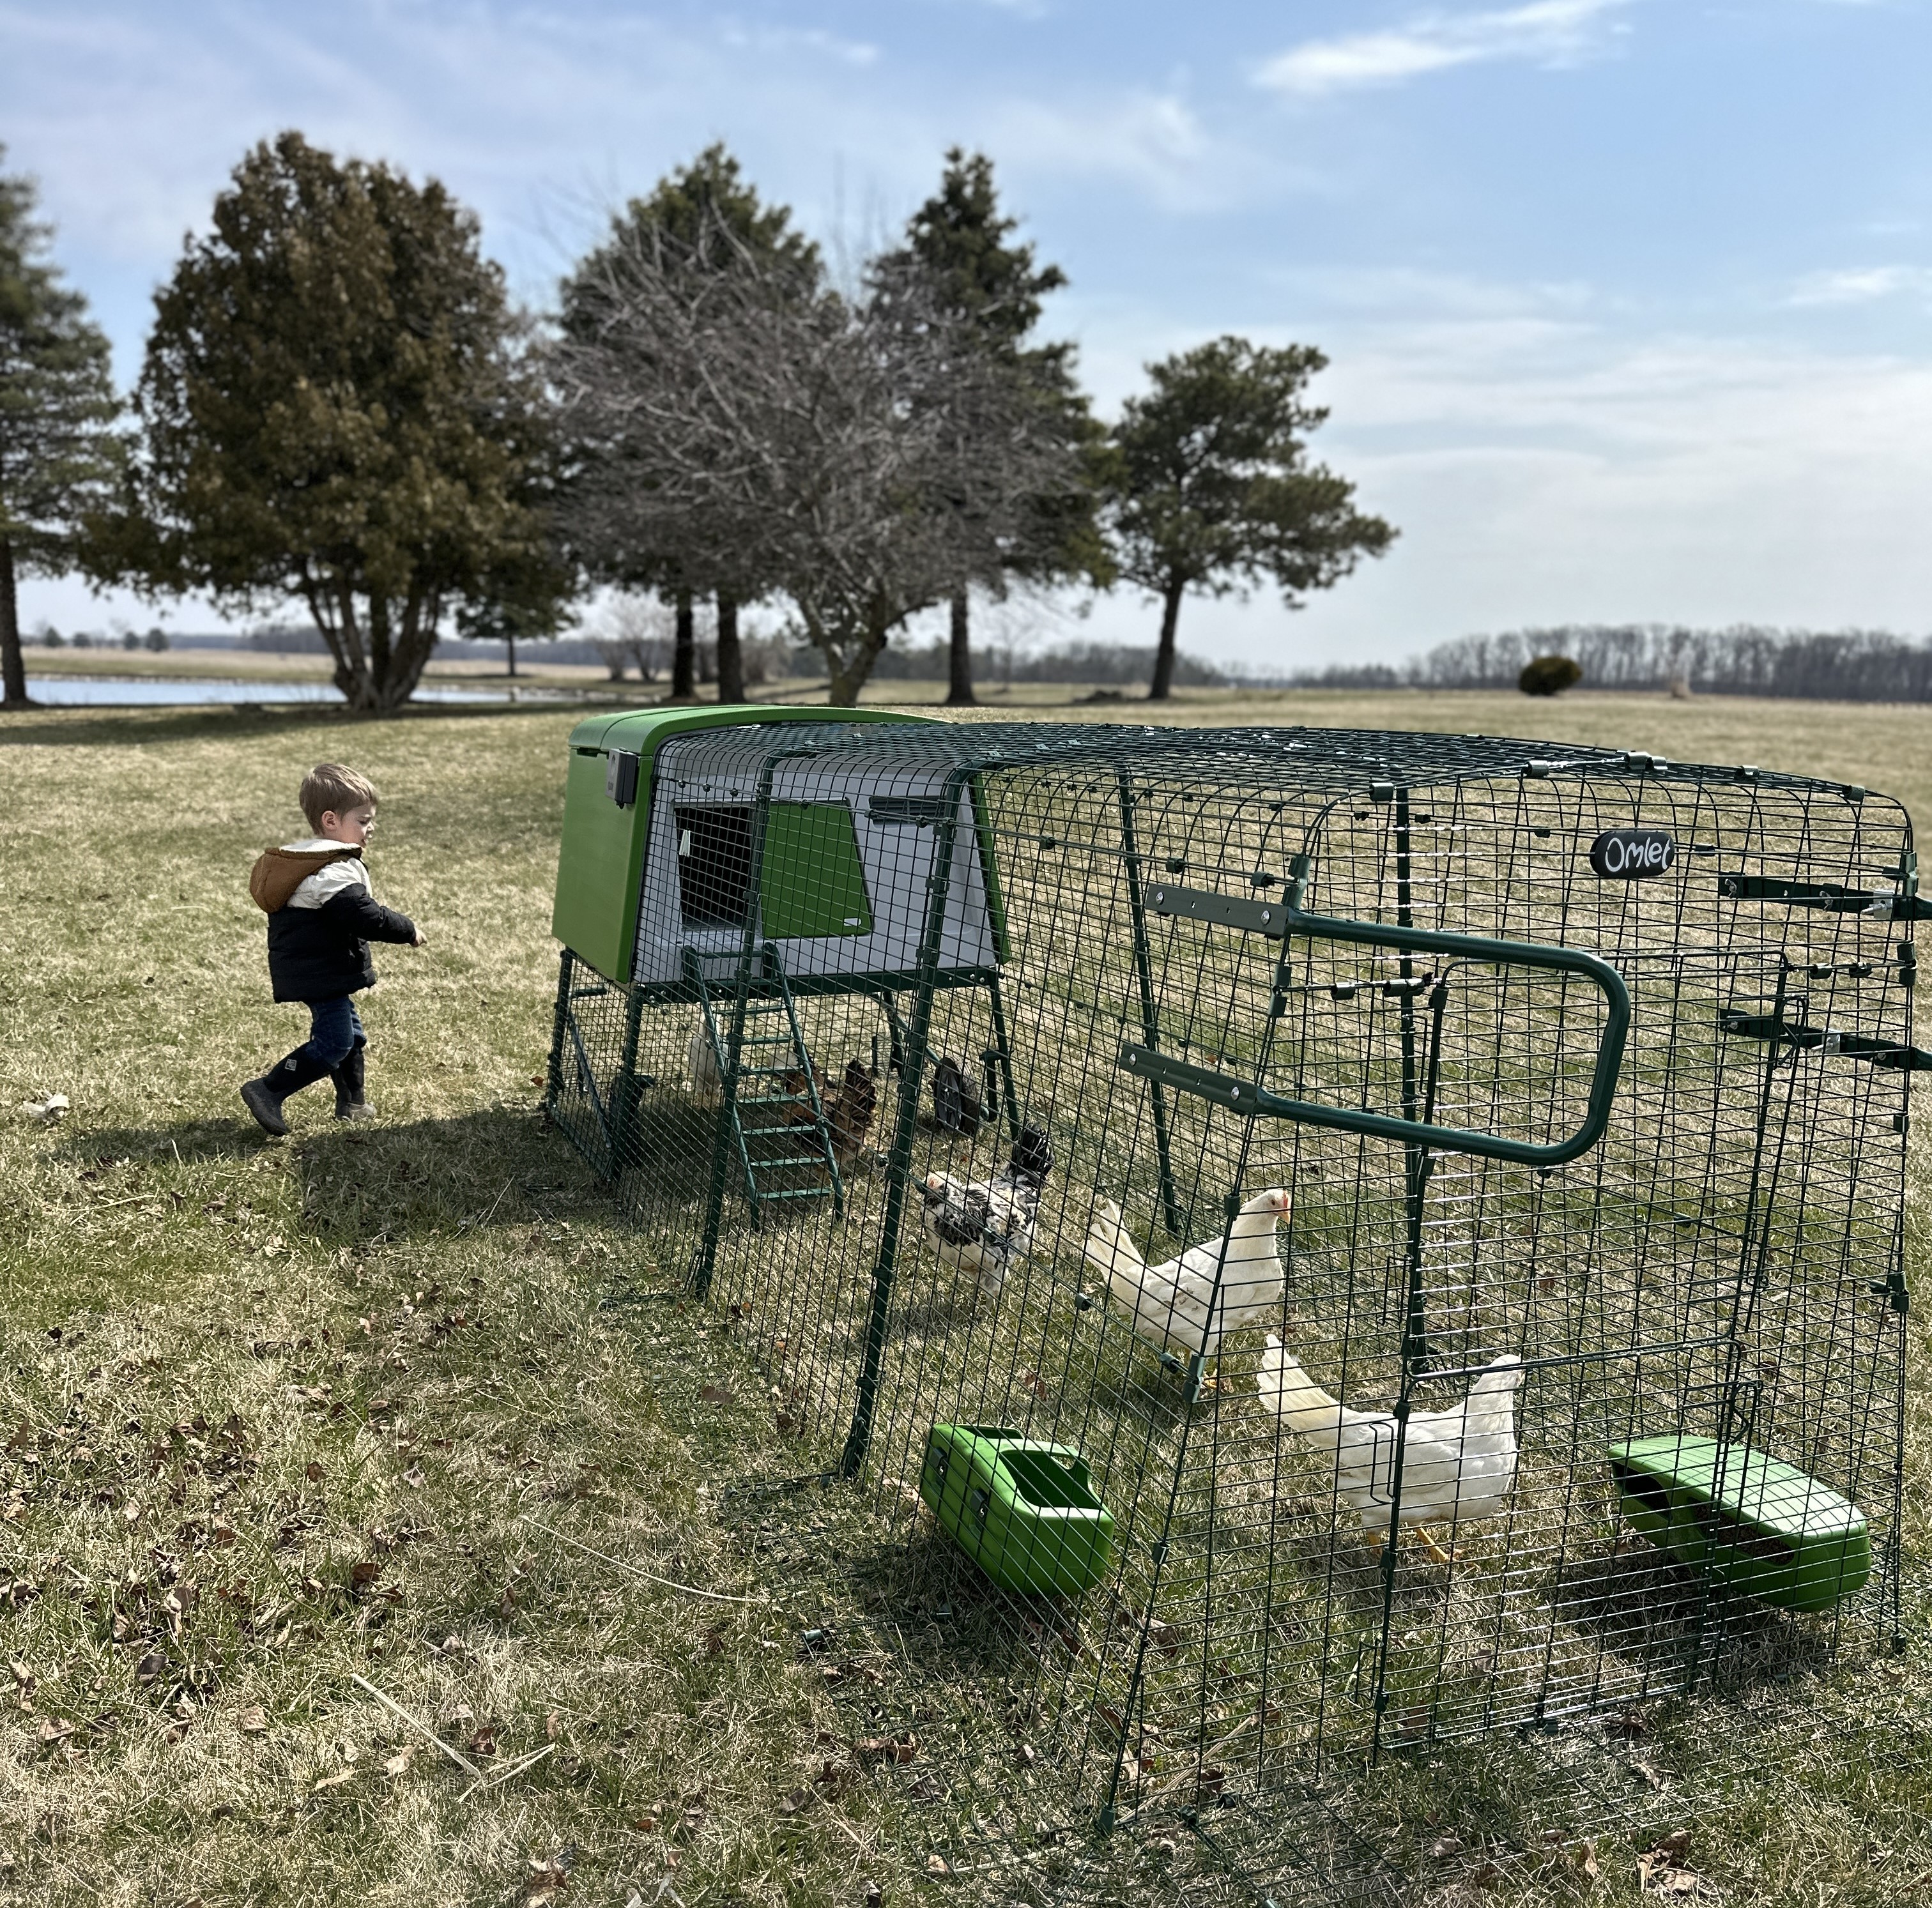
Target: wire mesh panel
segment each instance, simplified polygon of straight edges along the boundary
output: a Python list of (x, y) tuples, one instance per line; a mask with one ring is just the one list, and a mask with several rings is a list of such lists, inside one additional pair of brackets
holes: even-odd
[(962, 1804), (1015, 1822), (1105, 1825), (1166, 1810), (1233, 1824), (1416, 1745), (1621, 1708), (1748, 1660), (1786, 1666), (1890, 1634), (1895, 1623), (1904, 1310), (1900, 1229), (1910, 1042), (1916, 868), (1901, 810), (1842, 785), (1496, 740), (1318, 731), (771, 727), (680, 740), (658, 763), (630, 985), (616, 988), (566, 956), (552, 1064), (553, 1114), (734, 1318), (772, 1376), (800, 1466), (851, 1478), (933, 1646), (908, 1679)]

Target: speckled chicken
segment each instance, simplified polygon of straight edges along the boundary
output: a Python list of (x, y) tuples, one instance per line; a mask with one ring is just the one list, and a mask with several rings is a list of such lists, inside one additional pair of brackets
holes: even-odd
[(1157, 1348), (1188, 1358), (1199, 1352), (1210, 1360), (1218, 1358), (1224, 1338), (1247, 1325), (1265, 1323), (1277, 1312), (1283, 1293), (1283, 1272), (1276, 1247), (1276, 1228), (1292, 1206), (1288, 1192), (1273, 1188), (1253, 1196), (1243, 1204), (1226, 1235), (1192, 1247), (1178, 1258), (1150, 1268), (1126, 1229), (1119, 1207), (1104, 1203), (1094, 1214), (1084, 1249), (1087, 1258), (1105, 1276), (1113, 1298), (1129, 1312), (1136, 1334)]
[(924, 1184), (922, 1222), (944, 1266), (972, 1272), (983, 1295), (996, 1298), (1011, 1268), (1032, 1246), (1042, 1190), (1053, 1162), (1048, 1135), (1031, 1122), (1023, 1126), (1006, 1165), (986, 1181), (965, 1183), (943, 1172), (928, 1175)]
[[(1403, 1526), (1448, 1524), (1502, 1513), (1518, 1468), (1514, 1396), (1522, 1376), (1520, 1359), (1508, 1354), (1492, 1361), (1475, 1377), (1462, 1402), (1440, 1412), (1411, 1411), (1403, 1443), (1399, 1516)], [(1352, 1409), (1316, 1384), (1272, 1333), (1268, 1337), (1258, 1381), (1261, 1398), (1286, 1426), (1334, 1459), (1335, 1494), (1358, 1513), (1364, 1533), (1378, 1547), (1388, 1533), (1394, 1492), (1398, 1423), (1392, 1413)], [(1453, 1562), (1453, 1554), (1423, 1528), (1423, 1541), (1438, 1562)]]

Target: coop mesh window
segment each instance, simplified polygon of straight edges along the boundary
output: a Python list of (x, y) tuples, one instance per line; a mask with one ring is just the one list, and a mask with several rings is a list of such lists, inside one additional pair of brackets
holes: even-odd
[[(841, 1619), (838, 1687), (855, 1734), (904, 1728), (949, 1822), (1011, 1854), (1058, 1850), (1104, 1894), (1154, 1838), (1211, 1828), (1198, 1871), (1300, 1875), (1318, 1896), (1368, 1846), (1398, 1849), (1404, 1759), (1464, 1754), (1472, 1789), (1522, 1726), (1562, 1727), (1526, 1754), (1574, 1784), (1581, 1827), (1608, 1807), (1586, 1769), (1595, 1723), (1663, 1695), (1867, 1650), (1896, 1634), (1904, 1297), (1900, 1218), (1911, 1046), (1916, 863), (1898, 805), (1834, 783), (1508, 740), (1298, 730), (1190, 732), (996, 725), (718, 731), (677, 772), (785, 802), (837, 802), (854, 831), (868, 931), (806, 944), (757, 936), (692, 952), (669, 979), (620, 990), (564, 959), (550, 1107), (638, 1217), (654, 1262), (680, 1266), (770, 1380), (782, 1474), (844, 1480), (811, 1501), (868, 1586)], [(680, 806), (680, 910), (640, 933), (742, 925), (754, 901), (751, 806)], [(1586, 952), (1628, 993), (1628, 1026), (1600, 1120), (1592, 1106), (1618, 1009), (1600, 980), (1493, 948)], [(1450, 937), (1447, 947), (1348, 940), (1322, 922)], [(1608, 854), (1606, 834), (1670, 847)]]

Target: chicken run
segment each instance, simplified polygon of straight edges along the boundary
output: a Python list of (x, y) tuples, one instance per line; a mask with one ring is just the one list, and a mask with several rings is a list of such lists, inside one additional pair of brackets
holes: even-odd
[(1895, 1639), (1904, 1361), (1903, 1154), (1910, 1078), (1917, 869), (1903, 809), (1868, 790), (1768, 772), (1495, 739), (1314, 730), (951, 725), (860, 712), (755, 709), (599, 717), (574, 735), (556, 928), (563, 943), (548, 1109), (638, 1219), (641, 1254), (723, 1318), (769, 1376), (794, 1476), (825, 1480), (869, 1576), (876, 1666), (855, 1681), (874, 1719), (916, 1719), (935, 1804), (1016, 1848), (1178, 1822), (1216, 1850), (1257, 1850), (1312, 1796), (1333, 1823), (1352, 1784), (1465, 1738), (1562, 1744), (1635, 1703)]

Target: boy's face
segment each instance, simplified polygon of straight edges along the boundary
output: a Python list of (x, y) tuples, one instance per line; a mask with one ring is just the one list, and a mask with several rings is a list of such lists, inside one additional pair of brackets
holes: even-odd
[(323, 812), (320, 832), (322, 838), (356, 848), (364, 846), (376, 823), (376, 812), (374, 805), (365, 805), (341, 813), (332, 810)]

